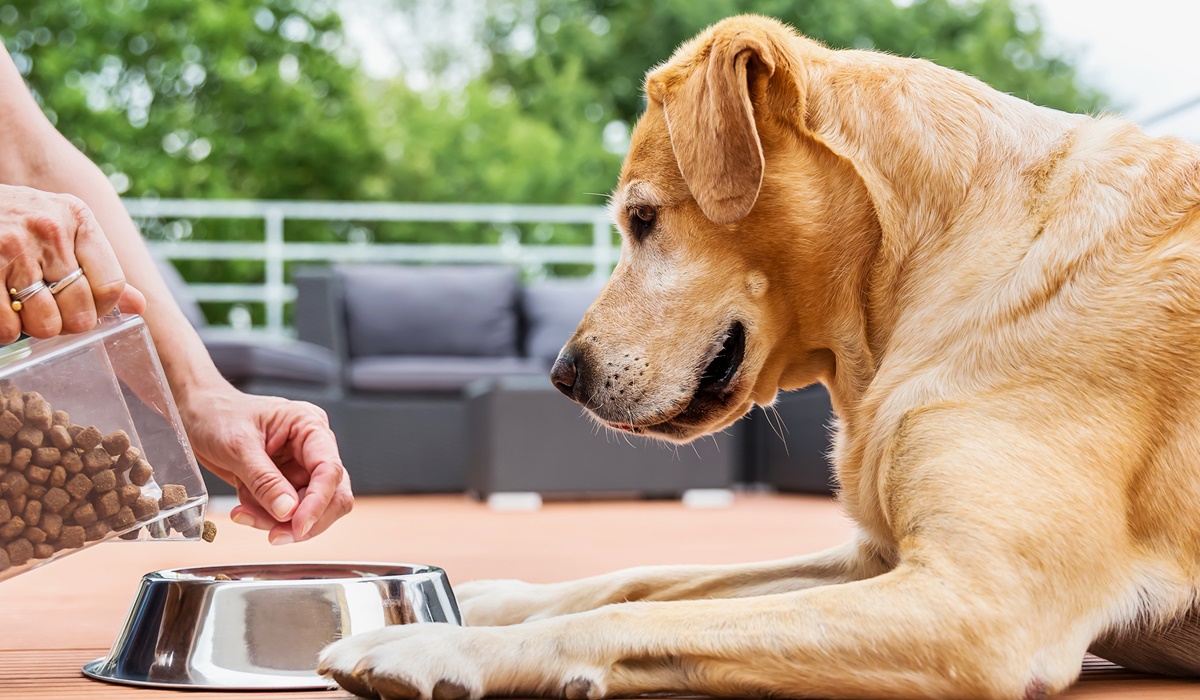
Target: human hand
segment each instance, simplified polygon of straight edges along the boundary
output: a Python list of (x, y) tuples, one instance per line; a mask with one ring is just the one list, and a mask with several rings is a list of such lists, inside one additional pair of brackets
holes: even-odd
[(52, 294), (49, 289), (42, 289), (23, 301), (19, 311), (13, 310), (10, 299), (0, 300), (0, 344), (15, 342), (22, 332), (38, 338), (88, 331), (117, 304), (127, 312), (143, 313), (146, 299), (135, 289), (127, 285), (119, 262), (90, 209), (77, 197), (47, 193), (24, 187), (0, 185), (0, 278), (4, 290), (23, 290), (39, 281), (58, 282), (82, 267), (83, 277)]
[(321, 533), (354, 507), (349, 477), (341, 463), (336, 442), (323, 410), (311, 404), (272, 397), (249, 395), (227, 386), (220, 389), (193, 390), (179, 404), (196, 458), (213, 473), (237, 488), (240, 504), (231, 511), (231, 518), (237, 523), (268, 531), (269, 542), (278, 545), (307, 540)]

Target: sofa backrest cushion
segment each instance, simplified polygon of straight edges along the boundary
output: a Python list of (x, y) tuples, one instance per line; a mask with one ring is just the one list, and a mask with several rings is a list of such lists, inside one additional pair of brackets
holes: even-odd
[(523, 291), (523, 307), (526, 331), (525, 340), (525, 354), (548, 365), (553, 363), (562, 347), (574, 332), (581, 319), (602, 288), (602, 283), (591, 279), (550, 279), (531, 283)]
[(448, 266), (348, 265), (338, 267), (344, 295), (349, 356), (356, 357), (410, 355), (489, 356), (514, 356), (518, 354), (518, 328), (517, 309), (519, 286), (516, 270), (495, 266)]

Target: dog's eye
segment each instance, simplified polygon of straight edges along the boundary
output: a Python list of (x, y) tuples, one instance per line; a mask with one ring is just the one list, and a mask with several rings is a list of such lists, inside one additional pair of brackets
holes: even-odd
[(640, 241), (652, 231), (656, 218), (656, 208), (646, 205), (637, 205), (629, 208), (629, 226), (631, 235), (637, 240)]

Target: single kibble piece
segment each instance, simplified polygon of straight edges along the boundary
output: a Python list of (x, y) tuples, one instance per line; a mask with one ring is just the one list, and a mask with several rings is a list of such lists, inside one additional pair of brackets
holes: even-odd
[(48, 432), (51, 444), (60, 451), (65, 451), (72, 447), (73, 441), (65, 426), (59, 425), (53, 425)]
[(22, 395), (25, 403), (27, 406), (30, 402), (35, 401), (44, 400), (44, 398), (39, 392), (33, 391), (28, 392), (24, 392)]
[(77, 509), (87, 501), (81, 500), (71, 500), (59, 513), (64, 519), (64, 521), (72, 517), (76, 509)]
[(21, 538), (11, 542), (6, 546), (6, 550), (13, 566), (20, 566), (26, 564), (33, 556), (33, 544), (27, 539)]
[(216, 574), (213, 578), (218, 581), (230, 581), (234, 580), (228, 575), (223, 573), (219, 573), (221, 574)]
[(36, 546), (36, 545), (44, 543), (48, 538), (47, 533), (39, 527), (29, 526), (23, 531), (22, 536)]
[(136, 464), (138, 460), (142, 457), (141, 451), (135, 447), (130, 447), (118, 457), (114, 466), (119, 471), (123, 471), (127, 470)]
[(49, 403), (39, 397), (26, 403), (25, 412), (25, 419), (26, 423), (41, 431), (49, 430), (52, 424), (53, 412)]
[(0, 525), (8, 521), (12, 516), (11, 508), (6, 500), (0, 499)]
[(167, 484), (162, 487), (162, 495), (159, 501), (160, 508), (164, 510), (168, 510), (179, 506), (185, 503), (187, 499), (187, 494), (184, 486), (176, 484)]
[(10, 465), (13, 453), (11, 444), (7, 442), (0, 442), (0, 465)]
[(66, 411), (60, 410), (53, 411), (52, 420), (52, 425), (66, 427), (70, 425), (70, 416)]
[(31, 484), (27, 490), (25, 496), (30, 499), (36, 499), (40, 500), (46, 493), (48, 489), (47, 485), (37, 484)]
[(57, 539), (61, 534), (63, 527), (63, 518), (58, 514), (46, 512), (42, 516), (38, 527), (46, 533), (48, 539), (53, 540)]
[(55, 465), (51, 471), (51, 475), (47, 484), (51, 487), (60, 487), (66, 484), (67, 473), (64, 467), (60, 465)]
[(43, 543), (34, 545), (34, 559), (46, 559), (50, 557), (54, 554), (54, 546), (44, 541)]
[(20, 514), (19, 513), (23, 512), (27, 502), (27, 494), (23, 494), (19, 496), (10, 496), (8, 500), (11, 508), (12, 512)]
[(132, 506), (141, 496), (141, 492), (140, 488), (132, 484), (125, 484), (117, 488), (117, 492), (122, 506)]
[(73, 442), (78, 435), (84, 431), (84, 427), (76, 424), (68, 425), (68, 433), (72, 438)]
[(17, 434), (15, 440), (16, 444), (20, 447), (34, 449), (41, 447), (45, 440), (45, 432), (35, 427), (27, 426), (20, 429)]
[(145, 486), (149, 481), (153, 474), (153, 469), (147, 461), (143, 459), (138, 459), (134, 466), (130, 469), (128, 477), (130, 482), (138, 486)]
[(64, 526), (57, 542), (59, 549), (70, 549), (82, 547), (85, 542), (86, 533), (83, 526), (74, 525), (72, 526)]
[(118, 430), (109, 434), (102, 439), (102, 446), (104, 450), (114, 457), (120, 456), (131, 447), (130, 439), (127, 433), (123, 430)]
[(106, 522), (99, 522), (86, 528), (85, 533), (86, 540), (90, 542), (102, 539), (113, 531)]
[(48, 482), (51, 474), (51, 470), (45, 467), (39, 466), (29, 466), (25, 473), (28, 480), (33, 484), (44, 484)]
[(83, 465), (81, 457), (73, 450), (62, 452), (60, 459), (60, 465), (70, 474), (79, 474), (83, 469)]
[(20, 517), (13, 517), (0, 528), (0, 542), (6, 542), (15, 538), (23, 532), (26, 526), (25, 521)]
[(12, 411), (11, 408), (0, 415), (0, 436), (7, 440), (12, 439), (22, 429), (23, 423), (21, 419)]
[(29, 500), (27, 503), (23, 512), (23, 518), (28, 526), (36, 526), (40, 523), (43, 507), (43, 502), (35, 500)]
[(65, 486), (66, 491), (75, 499), (81, 499), (91, 492), (93, 488), (92, 480), (84, 474), (77, 474), (69, 480)]
[(53, 467), (59, 463), (61, 455), (60, 450), (54, 447), (40, 447), (33, 451), (33, 463), (42, 467)]
[(97, 473), (91, 477), (93, 482), (94, 490), (100, 492), (112, 491), (116, 488), (118, 483), (116, 474), (112, 469), (107, 469)]
[(71, 500), (71, 496), (62, 488), (54, 487), (49, 489), (42, 499), (42, 503), (45, 510), (54, 513), (61, 513), (62, 511)]
[(11, 567), (11, 561), (8, 556), (6, 549), (0, 547), (0, 573)]
[(92, 503), (83, 503), (76, 509), (72, 515), (74, 522), (78, 525), (86, 527), (93, 525), (98, 521), (98, 518), (96, 510)]
[(159, 505), (157, 500), (152, 497), (145, 496), (138, 499), (132, 506), (133, 511), (137, 520), (142, 521), (148, 520), (156, 516), (159, 512)]
[(214, 541), (217, 533), (216, 525), (211, 521), (206, 520), (203, 525), (202, 536), (203, 540), (210, 543)]
[(91, 475), (102, 470), (109, 469), (112, 464), (112, 458), (101, 448), (95, 448), (84, 452), (82, 456), (82, 460), (85, 473)]
[(10, 465), (12, 469), (19, 470), (24, 470), (32, 461), (32, 451), (28, 448), (22, 448), (17, 450), (14, 454)]
[(121, 509), (119, 498), (115, 491), (107, 491), (98, 497), (94, 502), (95, 511), (101, 519), (108, 518), (116, 514)]
[(0, 477), (0, 493), (13, 497), (18, 497), (24, 495), (28, 488), (29, 484), (25, 476), (19, 472), (15, 471), (9, 471)]
[(123, 534), (119, 535), (120, 539), (128, 541), (137, 540), (141, 536), (142, 528), (139, 527)]
[(89, 426), (75, 436), (75, 445), (86, 451), (91, 451), (101, 444), (103, 437), (99, 429), (94, 426)]
[(117, 513), (112, 516), (109, 522), (111, 526), (114, 530), (123, 530), (130, 527), (135, 524), (137, 520), (132, 510), (129, 506), (124, 506), (119, 509)]
[(20, 391), (14, 386), (9, 386), (4, 389), (4, 394), (8, 403), (8, 409), (15, 413), (19, 413), (23, 415), (24, 409), (24, 400)]

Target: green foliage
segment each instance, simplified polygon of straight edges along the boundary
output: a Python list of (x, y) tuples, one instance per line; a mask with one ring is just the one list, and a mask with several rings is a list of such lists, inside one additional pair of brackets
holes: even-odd
[(188, 0), (10, 0), (0, 8), (0, 32), (40, 103), (60, 129), (108, 172), (120, 191), (137, 196), (355, 199), (382, 194), (379, 166), (383, 161), (366, 127), (366, 111), (359, 97), (353, 53), (343, 47), (340, 18), (329, 3), (318, 0), (223, 0), (219, 3)]

